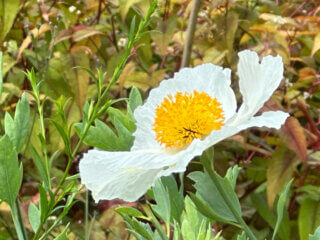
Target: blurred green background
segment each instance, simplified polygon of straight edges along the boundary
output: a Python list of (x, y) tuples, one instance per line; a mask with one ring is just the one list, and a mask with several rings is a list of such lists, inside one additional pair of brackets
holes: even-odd
[[(285, 229), (280, 239), (308, 239), (308, 234), (313, 232), (320, 223), (320, 120), (319, 116), (320, 102), (320, 3), (316, 0), (266, 0), (262, 1), (254, 0), (202, 1), (198, 17), (191, 56), (190, 67), (209, 62), (230, 68), (236, 73), (237, 53), (244, 49), (252, 49), (261, 56), (280, 54), (285, 65), (284, 78), (278, 90), (261, 110), (285, 110), (292, 116), (278, 133), (272, 130), (247, 130), (217, 145), (215, 149), (215, 162), (217, 171), (223, 175), (228, 167), (238, 163), (242, 167), (236, 189), (242, 205), (244, 216), (249, 224), (262, 234), (274, 226), (275, 216), (272, 207), (278, 193), (290, 178), (294, 178), (292, 190), (288, 204), (288, 213), (285, 217)], [(94, 70), (100, 67), (107, 72), (105, 83), (109, 81), (117, 64), (125, 50), (132, 18), (136, 15), (137, 21), (141, 20), (149, 8), (149, 0), (80, 0), (76, 1), (60, 0), (1, 0), (0, 5), (0, 49), (3, 53), (3, 87), (0, 103), (0, 134), (4, 133), (3, 125), (5, 112), (13, 113), (22, 92), (31, 88), (23, 71), (34, 69), (39, 80), (43, 80), (40, 97), (44, 102), (44, 117), (59, 120), (53, 101), (64, 101), (71, 98), (66, 115), (69, 124), (81, 122), (82, 110), (86, 100), (97, 94), (93, 80), (87, 72), (75, 67), (80, 66)], [(165, 78), (171, 77), (180, 67), (192, 1), (184, 0), (161, 0), (146, 32), (136, 46), (119, 80), (109, 93), (111, 99), (127, 97), (132, 87), (137, 87), (144, 98), (148, 97), (148, 91)], [(37, 186), (40, 179), (31, 158), (31, 145), (41, 153), (41, 143), (37, 136), (40, 130), (37, 114), (32, 98), (27, 94), (31, 107), (30, 131), (24, 153), (19, 156), (24, 166), (23, 184), (19, 194), (26, 226), (32, 231), (26, 216), (30, 202), (38, 203), (39, 197)], [(93, 217), (91, 239), (126, 239), (128, 233), (121, 217), (112, 209), (120, 204), (129, 205), (115, 200), (101, 202), (96, 206), (91, 201), (90, 210)], [(48, 121), (46, 131), (49, 154), (59, 150), (53, 165), (53, 176), (60, 178), (66, 165), (63, 141), (53, 124)], [(82, 239), (84, 215), (84, 195), (79, 194), (77, 202), (56, 231), (61, 232), (66, 222), (71, 221), (68, 239)], [(0, 203), (0, 239), (9, 239), (14, 234), (8, 207), (5, 203)], [(216, 224), (212, 227), (218, 233), (221, 229), (226, 240), (235, 237), (235, 227)], [(76, 174), (80, 153), (73, 163), (70, 174)], [(237, 75), (233, 74), (232, 88), (238, 92)], [(121, 110), (127, 109), (124, 101), (115, 106)], [(199, 168), (196, 162), (189, 166), (188, 172)], [(190, 182), (186, 179), (185, 190), (192, 190)], [(107, 113), (102, 120), (110, 124)], [(87, 147), (83, 145), (81, 151), (85, 151)], [(135, 206), (146, 203), (129, 204)], [(241, 94), (236, 97), (241, 101)]]

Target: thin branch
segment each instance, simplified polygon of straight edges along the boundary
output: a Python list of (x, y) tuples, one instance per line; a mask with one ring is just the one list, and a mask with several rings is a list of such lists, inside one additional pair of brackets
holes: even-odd
[(193, 6), (191, 12), (190, 18), (189, 20), (187, 32), (186, 41), (184, 48), (181, 66), (182, 68), (184, 67), (188, 67), (189, 65), (192, 48), (193, 41), (197, 19), (198, 13), (200, 8), (201, 0), (193, 0)]

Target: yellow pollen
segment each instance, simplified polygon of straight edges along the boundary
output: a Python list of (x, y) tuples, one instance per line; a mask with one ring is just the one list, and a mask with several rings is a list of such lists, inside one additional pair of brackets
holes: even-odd
[(155, 114), (155, 120), (153, 125), (153, 129), (156, 134), (156, 140), (167, 147), (181, 148), (190, 144), (195, 138), (202, 139), (206, 137), (211, 131), (220, 129), (224, 124), (224, 117), (221, 105), (216, 98), (211, 97), (207, 93), (194, 91), (193, 93), (181, 92), (177, 92), (174, 96), (170, 95), (164, 98), (162, 103), (156, 107)]

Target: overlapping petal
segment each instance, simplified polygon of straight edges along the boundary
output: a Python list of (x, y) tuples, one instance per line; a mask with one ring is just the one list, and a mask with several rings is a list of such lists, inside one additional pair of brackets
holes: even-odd
[(93, 197), (97, 203), (101, 199), (109, 199), (120, 198), (127, 201), (135, 201), (145, 193), (154, 183), (154, 180), (162, 176), (167, 176), (173, 173), (184, 172), (188, 164), (194, 157), (199, 156), (208, 148), (224, 139), (236, 134), (241, 131), (250, 127), (266, 127), (279, 129), (289, 115), (281, 111), (275, 111), (273, 112), (265, 112), (260, 116), (254, 117), (247, 122), (237, 126), (225, 126), (220, 130), (212, 132), (208, 137), (203, 140), (196, 139), (191, 143), (189, 147), (176, 153), (157, 152), (147, 151), (115, 152), (108, 152), (96, 150), (89, 151), (80, 162), (80, 172), (82, 181), (93, 193)]

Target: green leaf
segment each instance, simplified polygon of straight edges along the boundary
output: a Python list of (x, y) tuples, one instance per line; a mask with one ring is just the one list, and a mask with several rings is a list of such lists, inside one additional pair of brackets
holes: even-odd
[(136, 87), (133, 87), (130, 92), (129, 99), (129, 103), (128, 105), (131, 112), (132, 114), (136, 108), (141, 105), (143, 104), (141, 95), (139, 91)]
[[(254, 207), (262, 218), (268, 223), (270, 227), (275, 228), (277, 220), (275, 215), (273, 212), (268, 206), (266, 198), (261, 194), (252, 193), (250, 197), (252, 203)], [(290, 240), (290, 221), (287, 213), (280, 226), (278, 233), (279, 238), (283, 240)]]
[[(124, 214), (122, 213), (120, 213), (121, 215), (124, 219), (130, 230), (131, 229), (135, 231), (131, 233), (133, 233), (138, 239), (143, 239), (152, 240), (152, 232), (150, 226), (138, 221), (134, 218), (130, 218)], [(139, 237), (141, 236), (142, 238)]]
[(21, 99), (18, 103), (16, 109), (14, 119), (12, 119), (12, 118), (8, 112), (6, 112), (5, 117), (5, 132), (10, 138), (17, 152), (20, 152), (24, 144), (27, 137), (29, 127), (30, 115), (30, 108), (28, 100), (25, 93), (24, 92)]
[(311, 235), (320, 224), (320, 201), (316, 201), (312, 199), (308, 198), (303, 201), (299, 210), (298, 221), (299, 235), (301, 240), (308, 240), (309, 236), (310, 233)]
[(63, 232), (62, 232), (53, 240), (68, 240), (67, 233), (67, 231), (69, 227), (70, 223), (69, 222), (65, 228), (64, 228)]
[(49, 186), (49, 176), (47, 176), (47, 175), (44, 163), (37, 151), (32, 145), (31, 150), (32, 158), (35, 165), (37, 169), (42, 180), (43, 181), (45, 182), (46, 186)]
[[(237, 223), (236, 218), (231, 210), (225, 202), (223, 197), (218, 190), (216, 185), (211, 179), (208, 173), (198, 172), (193, 172), (187, 176), (195, 182), (194, 186), (197, 191), (200, 195), (202, 199), (206, 201), (210, 206), (212, 210), (218, 217), (226, 222), (232, 222)], [(216, 176), (221, 185), (222, 185), (227, 193), (227, 195), (235, 208), (238, 214), (241, 215), (241, 207), (238, 199), (229, 180), (225, 178), (220, 177), (217, 173), (213, 172)]]
[(309, 234), (309, 240), (319, 240), (320, 238), (320, 225), (316, 230), (313, 235)]
[(172, 176), (162, 177), (161, 180), (162, 184), (164, 185), (167, 191), (168, 196), (169, 195), (171, 210), (171, 216), (175, 221), (179, 223), (181, 218), (181, 215), (184, 209), (184, 202), (183, 193), (179, 191), (175, 178), (171, 175)]
[(291, 184), (293, 180), (293, 179), (288, 182), (283, 191), (280, 195), (277, 205), (277, 221), (275, 226), (274, 231), (272, 238), (272, 240), (274, 240), (276, 236), (283, 218), (283, 214), (285, 205), (287, 199)]
[(41, 215), (40, 211), (35, 204), (31, 202), (28, 209), (28, 216), (30, 224), (35, 233), (40, 225)]
[(147, 219), (138, 209), (130, 207), (124, 207), (122, 206), (115, 209), (118, 213), (126, 214), (127, 216), (131, 216), (131, 217)]
[(69, 140), (68, 133), (66, 133), (66, 132), (62, 125), (57, 122), (58, 121), (52, 120), (51, 121), (54, 125), (58, 131), (60, 135), (63, 140), (65, 147), (66, 151), (70, 154), (71, 154), (70, 142)]
[(181, 231), (183, 239), (194, 240), (206, 239), (207, 232), (210, 227), (208, 224), (209, 223), (206, 217), (205, 217), (197, 211), (197, 209), (192, 201), (189, 197), (185, 197), (185, 211), (182, 216), (183, 220), (182, 221), (181, 227)]
[(248, 239), (244, 231), (242, 233), (237, 236), (237, 240), (247, 240)]
[(12, 207), (18, 194), (21, 185), (23, 172), (22, 165), (19, 168), (17, 153), (10, 138), (5, 134), (0, 140), (0, 199), (8, 203)]
[(214, 212), (208, 203), (201, 198), (201, 196), (197, 195), (196, 195), (193, 193), (189, 192), (189, 195), (196, 207), (199, 212), (203, 215), (212, 220), (217, 221), (231, 223), (233, 222), (229, 222), (222, 218)]
[(0, 42), (3, 42), (7, 34), (10, 30), (11, 28), (17, 13), (19, 9), (20, 3), (20, 1), (18, 0), (11, 0), (9, 1), (0, 1), (0, 8), (1, 12), (0, 13), (1, 19), (0, 24), (1, 22), (0, 29)]
[(135, 29), (136, 17), (135, 15), (132, 19), (130, 27), (129, 36), (129, 41), (132, 41), (134, 37)]
[(156, 203), (158, 203), (156, 205), (152, 205), (152, 209), (161, 217), (161, 219), (167, 223), (169, 223), (171, 218), (171, 208), (169, 196), (167, 188), (165, 187), (161, 181), (161, 179), (159, 179), (155, 182), (155, 186), (153, 187), (153, 191)]
[(116, 119), (122, 123), (130, 132), (134, 132), (136, 128), (135, 125), (134, 119), (129, 115), (126, 115), (121, 111), (115, 108), (111, 107), (109, 107), (107, 111), (107, 112), (109, 115), (111, 121), (115, 126), (115, 119)]
[[(97, 119), (95, 122), (95, 126), (91, 126), (84, 141), (87, 145), (95, 147), (100, 149), (109, 151), (122, 150), (129, 150), (133, 143), (133, 137), (131, 133), (122, 125), (122, 123), (115, 119), (116, 126), (115, 126), (118, 131), (119, 136), (117, 136), (115, 132), (105, 123)], [(83, 122), (75, 125), (75, 126), (79, 135), (83, 128)]]
[(145, 210), (144, 211), (149, 218), (151, 222), (156, 229), (160, 236), (162, 240), (169, 240), (167, 236), (164, 231), (163, 226), (162, 226), (154, 215), (152, 211), (147, 204), (141, 207)]
[(43, 186), (40, 184), (39, 183), (38, 189), (40, 197), (39, 203), (39, 207), (41, 214), (41, 222), (43, 222), (45, 218), (49, 207), (48, 204), (47, 193)]
[(294, 152), (283, 145), (282, 145), (273, 153), (272, 158), (269, 162), (267, 172), (267, 195), (268, 203), (269, 207), (272, 207), (275, 199), (277, 195), (284, 187), (284, 186), (289, 179), (291, 179), (294, 172), (299, 161)]
[(236, 166), (231, 167), (228, 169), (225, 177), (229, 180), (233, 188), (234, 190), (236, 186), (236, 184), (237, 179), (240, 169), (238, 166), (239, 165), (234, 165)]

